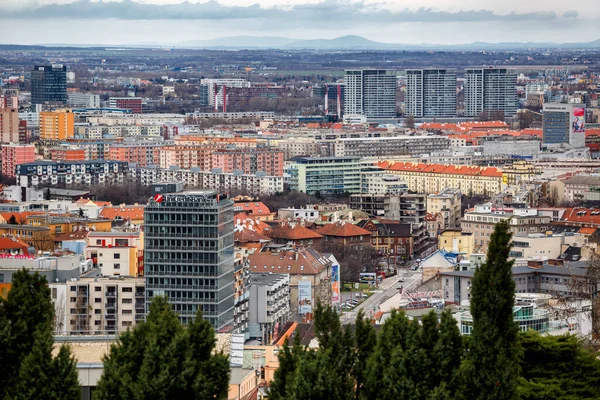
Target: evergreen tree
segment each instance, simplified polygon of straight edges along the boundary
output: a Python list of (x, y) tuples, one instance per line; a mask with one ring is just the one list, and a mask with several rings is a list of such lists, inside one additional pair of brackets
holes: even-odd
[(569, 400), (600, 399), (600, 361), (594, 353), (584, 348), (581, 342), (574, 336), (569, 335), (561, 336), (543, 336), (535, 332), (529, 331), (521, 335), (524, 352), (521, 363), (523, 375), (519, 382), (519, 395), (522, 400)]
[(513, 309), (515, 297), (515, 285), (512, 276), (512, 268), (513, 262), (508, 260), (511, 243), (511, 235), (508, 222), (502, 221), (496, 225), (489, 244), (486, 262), (475, 271), (471, 287), (471, 313), (473, 317), (473, 327), (468, 354), (463, 374), (466, 379), (464, 389), (466, 398), (475, 400), (502, 399), (511, 400), (517, 398), (517, 383), (520, 372), (519, 362), (521, 350), (518, 335), (519, 329), (513, 318)]
[(12, 214), (7, 222), (8, 224), (13, 225), (17, 225), (17, 221), (15, 216), (13, 213), (13, 216)]
[(464, 355), (464, 344), (456, 321), (449, 310), (446, 310), (441, 313), (439, 327), (439, 333), (438, 340), (433, 350), (435, 359), (437, 363), (436, 370), (439, 375), (437, 378), (439, 385), (431, 394), (432, 398), (439, 399), (443, 399), (446, 395), (450, 398), (455, 398), (459, 385), (458, 381), (460, 376), (459, 371)]
[(37, 273), (32, 274), (23, 269), (14, 274), (12, 286), (6, 299), (0, 299), (0, 398), (21, 399), (80, 399), (80, 392), (75, 362), (68, 347), (61, 347), (57, 357), (52, 357), (54, 309), (50, 299), (50, 290), (47, 284), (46, 278)]
[(356, 354), (352, 373), (355, 383), (355, 399), (360, 399), (364, 393), (364, 387), (366, 376), (367, 364), (368, 360), (375, 348), (377, 341), (375, 330), (368, 320), (364, 316), (362, 309), (356, 319), (354, 335), (354, 345), (356, 350)]
[(229, 378), (229, 367), (227, 358), (221, 354), (213, 354), (215, 343), (214, 331), (208, 322), (202, 319), (202, 314), (198, 313), (195, 320), (185, 329), (181, 324), (164, 297), (156, 297), (152, 303), (146, 321), (139, 324), (133, 329), (120, 335), (118, 343), (112, 345), (109, 353), (104, 360), (104, 370), (95, 393), (96, 399), (171, 399), (175, 398), (196, 399), (223, 399), (227, 397)]

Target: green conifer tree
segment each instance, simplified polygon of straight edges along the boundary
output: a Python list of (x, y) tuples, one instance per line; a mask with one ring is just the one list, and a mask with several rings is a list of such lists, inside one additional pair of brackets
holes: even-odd
[(513, 309), (515, 297), (515, 285), (512, 275), (513, 262), (508, 260), (511, 243), (511, 235), (508, 222), (502, 221), (496, 225), (489, 244), (486, 262), (475, 271), (471, 287), (471, 313), (473, 317), (473, 329), (469, 344), (469, 351), (463, 374), (466, 380), (463, 390), (466, 398), (476, 400), (512, 400), (517, 398), (517, 384), (520, 373), (519, 361), (521, 353), (518, 335), (519, 329), (513, 318)]

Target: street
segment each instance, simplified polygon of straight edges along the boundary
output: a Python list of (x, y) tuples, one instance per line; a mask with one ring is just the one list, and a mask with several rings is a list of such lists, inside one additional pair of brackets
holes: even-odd
[[(403, 286), (406, 291), (414, 291), (419, 286), (421, 278), (421, 270), (413, 271), (409, 269), (401, 269), (399, 274), (383, 280), (375, 290), (371, 296), (351, 310), (344, 311), (340, 317), (342, 324), (353, 324), (360, 309), (364, 311), (366, 316), (371, 317), (379, 310), (379, 305), (398, 292), (398, 287)], [(405, 282), (399, 282), (402, 277)]]

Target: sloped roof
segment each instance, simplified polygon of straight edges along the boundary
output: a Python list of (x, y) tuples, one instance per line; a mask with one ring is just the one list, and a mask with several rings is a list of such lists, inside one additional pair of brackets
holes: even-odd
[(118, 219), (125, 220), (140, 220), (144, 218), (144, 214), (145, 206), (141, 205), (125, 205), (123, 206), (115, 206), (105, 207), (100, 211), (99, 216), (100, 218), (104, 218), (112, 220)]
[(234, 224), (237, 230), (248, 229), (253, 230), (259, 233), (264, 234), (265, 229), (269, 229), (271, 227), (266, 223), (256, 218), (251, 217), (243, 211), (234, 215)]
[(271, 214), (271, 212), (265, 204), (261, 202), (236, 202), (234, 205), (234, 209), (237, 213), (237, 211), (242, 211), (247, 213), (252, 216), (267, 215)]
[(323, 226), (316, 231), (323, 236), (348, 237), (365, 236), (370, 236), (370, 232), (362, 228), (351, 223), (344, 222), (340, 222), (329, 224)]
[(312, 248), (305, 248), (296, 250), (276, 252), (261, 252), (252, 254), (248, 257), (251, 272), (265, 272), (282, 273), (306, 275), (314, 275), (318, 274), (331, 265), (331, 261), (326, 257)]
[(292, 222), (290, 223), (285, 222), (276, 224), (271, 227), (264, 230), (263, 233), (268, 236), (274, 239), (294, 240), (313, 239), (320, 239), (324, 237), (322, 235), (307, 228), (303, 226), (299, 223)]
[(26, 253), (28, 253), (29, 246), (18, 238), (10, 237), (0, 237), (0, 251), (13, 250), (21, 250)]
[(254, 230), (248, 229), (242, 229), (240, 230), (236, 229), (234, 232), (234, 241), (242, 243), (255, 242), (260, 242), (271, 241), (272, 239)]
[(567, 208), (564, 213), (562, 217), (563, 220), (573, 223), (589, 224), (600, 225), (600, 209), (574, 208)]
[(0, 213), (0, 217), (2, 217), (7, 223), (10, 219), (12, 215), (13, 216), (14, 215), (17, 222), (21, 221), (25, 221), (27, 217), (34, 215), (46, 214), (44, 213), (46, 212), (7, 212), (5, 213)]
[(404, 162), (386, 161), (381, 161), (376, 164), (380, 168), (392, 171), (413, 172), (459, 175), (498, 177), (502, 177), (502, 172), (500, 169), (493, 167), (480, 167), (476, 166), (454, 165), (431, 164)]

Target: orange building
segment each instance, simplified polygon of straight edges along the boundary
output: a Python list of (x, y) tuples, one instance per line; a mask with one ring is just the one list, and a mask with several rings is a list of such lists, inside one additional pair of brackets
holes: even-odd
[(54, 161), (82, 161), (86, 160), (85, 150), (81, 148), (56, 148), (50, 150), (50, 159)]
[(1, 156), (2, 175), (7, 178), (14, 178), (17, 165), (35, 161), (35, 145), (7, 144), (1, 146), (0, 154)]
[(109, 150), (109, 159), (111, 160), (122, 161), (131, 163), (135, 163), (141, 166), (146, 166), (155, 164), (159, 164), (160, 156), (160, 150), (162, 147), (155, 144), (135, 144), (129, 145), (123, 145), (111, 146)]
[(69, 139), (74, 137), (74, 115), (71, 110), (58, 110), (51, 112), (40, 112), (40, 138), (50, 140), (62, 140)]
[(268, 175), (275, 176), (283, 176), (284, 153), (282, 150), (271, 148), (258, 148), (254, 149), (220, 149), (214, 152), (212, 156), (212, 168), (221, 168), (223, 172), (230, 173), (237, 170), (241, 171), (245, 174), (254, 174), (257, 172), (264, 172)]
[(209, 171), (213, 168), (212, 163), (212, 154), (215, 148), (212, 146), (179, 146), (165, 146), (159, 150), (159, 162), (160, 168), (164, 168), (166, 169), (175, 166), (187, 170), (194, 168), (198, 168), (203, 171)]

